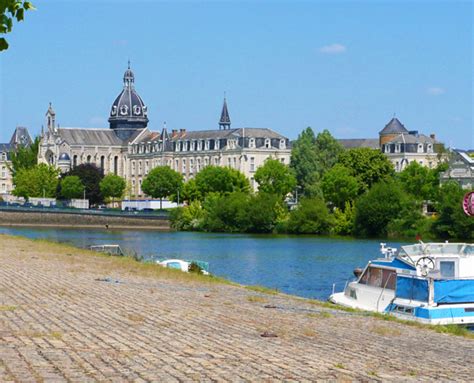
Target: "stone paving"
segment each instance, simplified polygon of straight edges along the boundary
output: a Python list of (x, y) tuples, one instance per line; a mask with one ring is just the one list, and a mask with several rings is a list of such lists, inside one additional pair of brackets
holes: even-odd
[[(474, 378), (474, 340), (463, 338), (319, 306), (307, 301), (282, 295), (263, 294), (240, 287), (214, 283), (205, 283), (185, 275), (151, 276), (139, 265), (62, 246), (0, 235), (0, 382), (66, 381), (79, 382), (112, 381), (154, 382), (221, 381), (428, 381), (468, 381)], [(262, 337), (264, 333), (277, 336)]]

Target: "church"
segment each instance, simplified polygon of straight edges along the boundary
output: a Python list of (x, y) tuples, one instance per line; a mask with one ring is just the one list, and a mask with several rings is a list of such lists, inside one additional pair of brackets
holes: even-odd
[(113, 173), (125, 178), (129, 184), (131, 197), (145, 198), (141, 188), (142, 182), (150, 170), (158, 166), (168, 166), (182, 174), (185, 180), (189, 180), (198, 172), (208, 165), (227, 166), (240, 171), (250, 180), (251, 185), (255, 190), (254, 172), (269, 158), (275, 158), (288, 166), (290, 159), (291, 151), (289, 139), (267, 128), (232, 128), (226, 99), (224, 99), (221, 115), (216, 129), (193, 131), (182, 128), (168, 131), (165, 125), (160, 131), (153, 131), (148, 128), (149, 119), (146, 105), (135, 89), (135, 77), (129, 65), (123, 76), (123, 88), (111, 106), (109, 118), (109, 128), (100, 129), (59, 127), (56, 123), (56, 114), (51, 104), (46, 113), (46, 129), (42, 130), (38, 156), (40, 163), (47, 163), (59, 167), (62, 172), (66, 172), (73, 167), (86, 163), (94, 164), (106, 174)]

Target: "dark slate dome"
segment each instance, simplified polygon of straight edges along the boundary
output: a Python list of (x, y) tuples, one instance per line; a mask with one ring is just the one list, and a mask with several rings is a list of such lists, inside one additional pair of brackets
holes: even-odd
[(66, 153), (61, 153), (58, 158), (58, 161), (70, 161), (70, 158), (68, 154)]
[(124, 85), (122, 92), (116, 98), (112, 105), (109, 118), (110, 128), (115, 130), (118, 136), (122, 139), (126, 139), (135, 133), (136, 130), (146, 128), (148, 122), (147, 113), (147, 107), (141, 98), (135, 90), (134, 83), (134, 75), (129, 64), (128, 69), (125, 71), (123, 79)]

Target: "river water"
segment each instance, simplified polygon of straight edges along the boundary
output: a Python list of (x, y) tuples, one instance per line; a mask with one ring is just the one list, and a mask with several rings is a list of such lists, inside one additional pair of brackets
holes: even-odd
[[(260, 285), (298, 296), (325, 300), (331, 294), (333, 282), (337, 290), (342, 290), (347, 280), (352, 277), (352, 270), (358, 266), (362, 267), (371, 259), (379, 257), (380, 241), (331, 238), (310, 236), (259, 235), (176, 232), (165, 232), (122, 230), (107, 230), (35, 228), (0, 228), (0, 233), (53, 240), (84, 248), (97, 244), (119, 244), (124, 250), (132, 250), (148, 259), (177, 258), (209, 262), (211, 273), (245, 285)], [(401, 243), (390, 242), (388, 246), (400, 248)]]

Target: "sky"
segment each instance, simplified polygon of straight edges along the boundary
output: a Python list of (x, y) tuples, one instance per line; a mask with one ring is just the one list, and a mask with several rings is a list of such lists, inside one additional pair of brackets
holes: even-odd
[(135, 75), (135, 87), (148, 107), (149, 129), (161, 131), (165, 120), (169, 129), (205, 130), (217, 128), (225, 91), (233, 127), (253, 127), (270, 128), (294, 140), (307, 125), (317, 132), (327, 129), (337, 138), (377, 138), (379, 132), (394, 115), (409, 129), (426, 134), (436, 133), (436, 138), (453, 148), (474, 149), (473, 98), (473, 2), (442, 1), (187, 1), (183, 1), (67, 0), (32, 0), (37, 10), (26, 14), (24, 22), (16, 23), (7, 38), (11, 47), (0, 54), (0, 142), (7, 142), (16, 126), (26, 126), (34, 136), (40, 133), (50, 101), (54, 107), (59, 126), (107, 128), (111, 105), (123, 86), (123, 75), (129, 59)]

